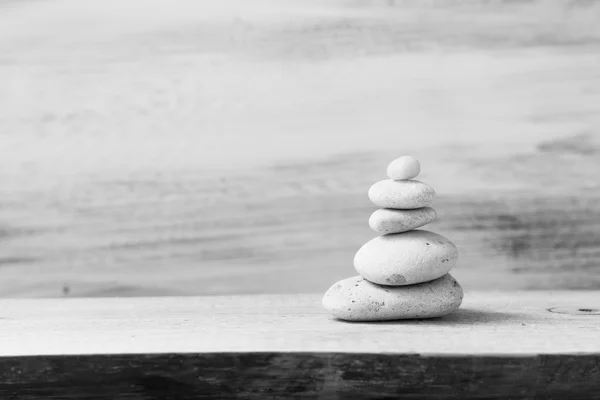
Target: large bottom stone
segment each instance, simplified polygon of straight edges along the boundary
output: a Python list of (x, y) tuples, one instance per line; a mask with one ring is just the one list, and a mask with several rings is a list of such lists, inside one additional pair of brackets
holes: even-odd
[(459, 309), (464, 295), (460, 285), (449, 273), (435, 280), (414, 285), (404, 286), (383, 286), (372, 283), (359, 276), (342, 280), (333, 285), (325, 294), (322, 302), (325, 310), (335, 317), (346, 321), (377, 321), (431, 318), (445, 316)]

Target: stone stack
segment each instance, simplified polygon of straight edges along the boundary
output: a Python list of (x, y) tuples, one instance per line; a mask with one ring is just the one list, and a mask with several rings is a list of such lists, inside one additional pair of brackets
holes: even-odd
[(393, 161), (389, 166), (387, 172), (389, 179), (375, 183), (368, 192), (370, 200), (382, 209), (374, 211), (369, 220), (370, 227), (381, 235), (364, 244), (355, 255), (354, 266), (360, 275), (337, 282), (327, 291), (323, 299), (324, 309), (337, 318), (350, 321), (376, 321), (441, 317), (457, 310), (462, 302), (463, 292), (459, 284), (448, 272), (456, 265), (458, 257), (457, 248), (451, 241), (439, 234), (418, 228), (436, 220), (436, 211), (430, 207), (436, 192), (425, 183), (415, 180), (420, 171), (419, 161), (409, 156), (404, 156)]

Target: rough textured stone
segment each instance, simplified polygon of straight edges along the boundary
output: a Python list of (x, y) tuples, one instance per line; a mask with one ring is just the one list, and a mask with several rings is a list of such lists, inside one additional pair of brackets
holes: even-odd
[(440, 277), (449, 272), (456, 264), (458, 257), (458, 251), (456, 247), (450, 240), (439, 234), (424, 230), (413, 230), (408, 232), (379, 236), (364, 244), (355, 255), (354, 265), (358, 273), (366, 279), (372, 282), (384, 285), (410, 285), (435, 279)]
[(434, 209), (429, 207), (423, 207), (423, 208), (407, 210), (389, 209), (380, 209), (375, 211), (371, 216), (369, 220), (369, 226), (375, 231), (382, 234), (399, 233), (409, 231), (423, 226), (436, 220), (436, 213)]
[(450, 314), (459, 308), (463, 298), (463, 291), (460, 285), (449, 273), (435, 280), (415, 285), (398, 287), (376, 285), (359, 276), (342, 280), (334, 284), (325, 294), (322, 302), (325, 310), (337, 318), (349, 321), (379, 321), (405, 319), (414, 319), (439, 317)]
[(406, 180), (398, 181), (389, 179), (380, 181), (371, 186), (368, 192), (369, 199), (378, 206), (386, 208), (401, 209), (413, 209), (425, 207), (431, 205), (435, 196), (435, 190), (428, 185), (419, 181), (413, 180)]

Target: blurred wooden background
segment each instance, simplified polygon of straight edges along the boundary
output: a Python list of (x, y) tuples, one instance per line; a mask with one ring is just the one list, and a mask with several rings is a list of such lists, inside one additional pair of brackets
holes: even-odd
[(439, 221), (426, 228), (446, 235), (458, 245), (461, 256), (454, 274), (466, 289), (600, 289), (600, 1), (497, 1), (235, 0), (216, 1), (118, 0), (95, 1), (68, 0), (4, 1), (0, 1), (0, 295), (8, 297), (223, 294), (228, 293), (289, 293), (325, 290), (336, 280), (356, 274), (351, 262), (360, 245), (375, 236), (366, 223), (374, 208), (365, 195), (371, 183), (384, 178), (387, 163), (398, 155), (411, 154), (422, 160), (422, 180), (436, 188)]

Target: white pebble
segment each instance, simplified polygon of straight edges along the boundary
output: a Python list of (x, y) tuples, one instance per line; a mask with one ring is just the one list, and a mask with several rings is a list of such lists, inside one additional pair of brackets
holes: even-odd
[(397, 180), (403, 180), (412, 179), (418, 176), (420, 172), (420, 164), (418, 160), (411, 156), (402, 156), (392, 161), (389, 165), (387, 169), (387, 174), (390, 179)]
[(458, 257), (458, 249), (450, 240), (439, 234), (424, 230), (413, 230), (406, 232), (379, 236), (364, 244), (357, 252), (354, 259), (354, 265), (358, 273), (366, 279), (376, 284), (397, 286), (414, 284), (432, 280), (440, 277), (447, 273), (456, 265)]
[(409, 231), (418, 228), (435, 221), (436, 217), (436, 213), (434, 209), (429, 207), (422, 207), (424, 208), (402, 210), (398, 209), (390, 209), (386, 208), (376, 210), (371, 216), (369, 220), (369, 226), (375, 231), (382, 234), (399, 233)]
[(368, 194), (369, 199), (376, 205), (383, 208), (404, 209), (413, 209), (430, 206), (435, 197), (435, 190), (428, 185), (422, 182), (414, 180), (407, 180), (399, 181), (387, 179), (382, 181), (377, 182), (369, 189)]
[(342, 280), (334, 284), (325, 294), (322, 303), (325, 310), (336, 318), (349, 321), (380, 321), (406, 319), (434, 318), (447, 315), (459, 309), (463, 298), (463, 291), (460, 285), (449, 273), (435, 280), (419, 284), (407, 286), (382, 286), (374, 284), (359, 276)]

